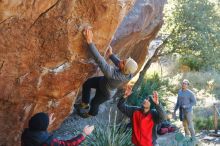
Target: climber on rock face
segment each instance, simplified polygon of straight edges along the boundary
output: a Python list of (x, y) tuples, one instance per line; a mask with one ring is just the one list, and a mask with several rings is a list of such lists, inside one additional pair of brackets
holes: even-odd
[[(88, 50), (92, 55), (95, 61), (98, 65), (104, 75), (104, 76), (95, 77), (87, 79), (83, 85), (82, 94), (82, 99), (81, 103), (73, 105), (76, 109), (76, 110), (80, 111), (80, 109), (90, 109), (88, 113), (87, 112), (81, 113), (83, 112), (78, 112), (81, 117), (86, 118), (92, 116), (96, 116), (98, 113), (99, 108), (100, 104), (101, 104), (110, 99), (114, 96), (118, 88), (122, 86), (129, 81), (130, 81), (133, 76), (133, 75), (137, 70), (138, 66), (136, 62), (131, 58), (130, 57), (124, 60), (121, 60), (116, 57), (112, 52), (112, 48), (110, 46), (106, 52), (107, 58), (108, 56), (115, 65), (114, 67), (109, 65), (106, 61), (103, 56), (101, 56), (93, 42), (93, 34), (91, 30), (92, 29), (86, 28), (83, 33), (87, 43), (89, 47), (87, 48)], [(91, 88), (97, 89), (94, 97), (91, 101), (91, 104), (90, 101), (90, 96)]]

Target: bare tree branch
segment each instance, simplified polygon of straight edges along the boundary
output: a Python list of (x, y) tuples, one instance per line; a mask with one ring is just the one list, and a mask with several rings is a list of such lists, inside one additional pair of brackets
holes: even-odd
[(139, 77), (133, 88), (134, 91), (136, 91), (141, 84), (143, 80), (147, 70), (148, 70), (151, 64), (157, 60), (157, 59), (160, 55), (162, 51), (162, 50), (165, 46), (165, 43), (166, 45), (168, 38), (169, 40), (170, 35), (166, 37), (159, 46), (158, 46), (154, 52), (154, 53), (151, 58), (150, 57), (144, 67), (140, 73)]

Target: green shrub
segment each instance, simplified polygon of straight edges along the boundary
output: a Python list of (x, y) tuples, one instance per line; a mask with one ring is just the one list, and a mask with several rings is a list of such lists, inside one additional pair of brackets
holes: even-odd
[(196, 56), (188, 55), (189, 56), (184, 56), (179, 59), (179, 62), (180, 64), (188, 66), (191, 70), (196, 71), (198, 71), (203, 68), (203, 64), (204, 64), (201, 58), (200, 58)]
[(218, 72), (210, 71), (208, 72), (189, 72), (184, 74), (182, 78), (184, 78), (188, 79), (191, 83), (190, 87), (197, 88), (195, 89), (201, 90), (205, 90), (205, 92), (209, 93), (216, 97), (218, 99), (220, 99), (220, 77), (219, 79), (220, 74)]
[(91, 145), (92, 146), (133, 146), (133, 144), (131, 142), (131, 129), (127, 130), (125, 130), (125, 126), (122, 126), (122, 124), (116, 125), (106, 125), (102, 124), (98, 126), (97, 126), (95, 130), (92, 135), (87, 138), (87, 143), (84, 143), (85, 146)]
[(98, 126), (95, 127), (95, 129), (91, 135), (87, 137), (86, 141), (81, 144), (83, 146), (133, 146), (133, 145), (131, 141), (131, 136), (132, 130), (130, 129), (126, 129), (126, 125), (122, 123), (117, 124), (116, 121), (117, 113), (116, 113), (113, 121), (112, 122), (110, 115), (109, 117), (109, 121), (108, 123), (98, 122)]
[[(213, 117), (211, 116), (207, 118), (204, 117), (194, 118), (194, 122), (196, 131), (205, 130), (213, 130), (214, 128), (214, 126)], [(220, 118), (218, 123), (218, 130), (220, 127)]]
[[(165, 107), (165, 103), (161, 97), (163, 97), (164, 94), (165, 96), (166, 88), (162, 88), (165, 86), (168, 86), (169, 83), (168, 80), (162, 80), (158, 74), (159, 73), (153, 73), (152, 75), (148, 77), (147, 74), (144, 80), (140, 86), (136, 91), (133, 91), (133, 93), (128, 99), (128, 103), (132, 105), (140, 106), (143, 101), (148, 95), (152, 95), (153, 91), (158, 91), (159, 97), (161, 102)], [(153, 105), (152, 103), (151, 105)]]

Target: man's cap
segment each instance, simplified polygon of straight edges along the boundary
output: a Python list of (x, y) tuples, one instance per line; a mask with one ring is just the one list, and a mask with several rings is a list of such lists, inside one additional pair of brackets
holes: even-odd
[(185, 78), (182, 82), (182, 83), (186, 83), (188, 86), (190, 84), (188, 80), (186, 79)]
[(48, 114), (44, 113), (45, 112), (41, 112), (36, 114), (29, 120), (29, 130), (32, 131), (46, 131), (48, 127), (49, 123), (49, 118)]
[(128, 74), (133, 74), (137, 71), (138, 67), (138, 66), (135, 60), (130, 57), (127, 59), (126, 58), (125, 69), (125, 73)]

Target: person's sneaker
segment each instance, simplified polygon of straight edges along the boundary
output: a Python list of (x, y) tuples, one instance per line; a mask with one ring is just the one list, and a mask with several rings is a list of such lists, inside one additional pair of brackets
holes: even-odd
[(191, 137), (191, 140), (193, 143), (195, 145), (199, 143), (199, 140), (195, 137)]
[(78, 104), (74, 104), (74, 108), (78, 110), (79, 109), (89, 109), (89, 104), (83, 103), (83, 102)]
[(83, 118), (88, 118), (93, 116), (86, 112), (84, 113), (79, 113), (79, 116)]

